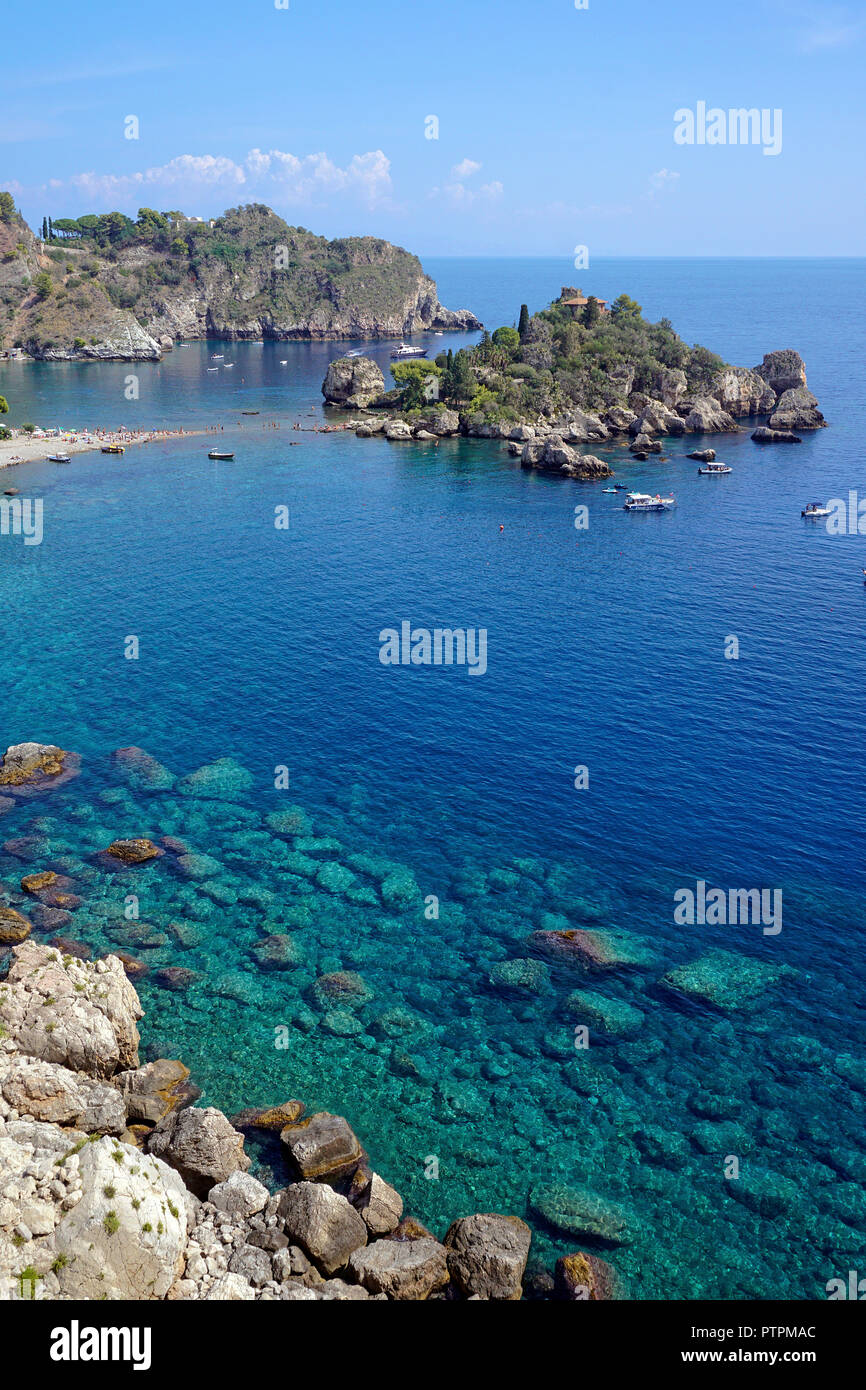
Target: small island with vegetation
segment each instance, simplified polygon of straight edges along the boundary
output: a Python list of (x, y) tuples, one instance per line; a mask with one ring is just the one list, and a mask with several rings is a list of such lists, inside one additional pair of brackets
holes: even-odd
[(517, 325), (484, 332), (476, 347), (441, 353), (434, 360), (397, 361), (391, 369), (395, 387), (387, 391), (379, 365), (368, 358), (340, 358), (331, 364), (322, 390), (329, 404), (366, 412), (354, 425), (359, 436), (383, 433), (391, 440), (430, 439), (456, 434), (504, 440), (525, 466), (577, 477), (610, 476), (610, 465), (574, 446), (630, 441), (631, 452), (640, 459), (662, 451), (659, 437), (737, 432), (740, 418), (767, 417), (752, 435), (757, 442), (798, 442), (797, 430), (821, 428), (826, 422), (807, 386), (804, 361), (793, 349), (768, 353), (754, 370), (731, 365), (703, 346), (688, 347), (666, 318), (652, 324), (643, 317), (641, 306), (624, 293), (610, 305), (573, 287), (563, 287), (560, 298), (535, 315), (523, 304)]
[(0, 193), (0, 353), (44, 360), (157, 360), (178, 341), (214, 337), (226, 339), (322, 339), (399, 337), (425, 330), (477, 330), (482, 325), (469, 310), (448, 311), (439, 303), (436, 286), (413, 254), (376, 237), (352, 237), (329, 240), (300, 227), (291, 226), (264, 204), (236, 207), (210, 220), (142, 207), (134, 220), (117, 211), (53, 220), (44, 217), (39, 237), (27, 226), (8, 191)]

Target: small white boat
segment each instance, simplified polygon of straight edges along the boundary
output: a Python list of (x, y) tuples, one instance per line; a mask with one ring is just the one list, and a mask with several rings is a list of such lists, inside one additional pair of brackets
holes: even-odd
[(732, 473), (732, 468), (726, 464), (720, 461), (718, 462), (709, 462), (705, 465), (698, 468), (698, 475), (722, 475)]
[(206, 372), (218, 372), (219, 368), (215, 367), (208, 367)]
[(236, 364), (232, 363), (224, 363), (224, 369), (228, 369), (232, 368)]
[(364, 352), (361, 348), (356, 350), (352, 350), (344, 354), (344, 358), (356, 358), (364, 356)]
[(399, 346), (390, 352), (390, 356), (392, 360), (400, 360), (412, 358), (422, 358), (426, 356), (426, 349), (422, 347), (418, 347), (401, 342)]
[(234, 452), (211, 450), (208, 454), (208, 458), (212, 460), (230, 461), (234, 459)]
[(286, 359), (280, 359), (280, 365), (284, 366), (288, 364), (288, 360)]
[(71, 461), (69, 453), (56, 453), (48, 456), (48, 461), (50, 461), (61, 464), (67, 464)]
[(821, 518), (831, 515), (831, 509), (820, 502), (814, 502), (807, 505), (801, 512), (801, 517), (806, 518)]
[(624, 505), (624, 509), (631, 512), (657, 512), (669, 510), (676, 505), (674, 496), (663, 497), (659, 494), (653, 495), (636, 492), (629, 492)]
[(224, 354), (211, 354), (211, 360), (215, 361), (219, 361), (223, 359)]

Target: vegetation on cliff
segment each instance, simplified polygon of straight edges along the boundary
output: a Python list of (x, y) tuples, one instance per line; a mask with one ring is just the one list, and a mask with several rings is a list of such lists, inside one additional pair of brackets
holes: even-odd
[(698, 345), (689, 348), (665, 318), (654, 324), (644, 319), (640, 305), (626, 295), (621, 295), (606, 313), (592, 296), (578, 313), (567, 301), (580, 293), (564, 288), (562, 297), (531, 317), (525, 305), (521, 307), (520, 328), (502, 327), (483, 335), (476, 347), (438, 355), (434, 364), (411, 364), (415, 372), (395, 371), (403, 407), (409, 409), (421, 405), (422, 377), (433, 368), (438, 379), (439, 399), (465, 415), (500, 422), (566, 415), (573, 410), (596, 412), (627, 405), (637, 392), (650, 397), (673, 394), (684, 398), (706, 394), (726, 364), (719, 356)]
[(481, 326), (469, 311), (450, 312), (439, 304), (435, 285), (414, 255), (375, 237), (328, 239), (289, 224), (261, 203), (235, 208), (209, 222), (142, 206), (136, 220), (117, 212), (43, 221), (41, 241), (26, 227), (8, 194), (0, 206), (0, 346), (19, 346), (36, 355), (110, 355), (155, 356), (175, 339), (210, 335), (243, 338), (320, 338), (396, 336), (430, 327), (471, 328)]

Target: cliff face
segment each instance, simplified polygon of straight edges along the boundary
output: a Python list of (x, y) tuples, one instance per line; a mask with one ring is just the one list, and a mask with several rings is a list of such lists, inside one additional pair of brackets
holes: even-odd
[[(177, 338), (223, 337), (230, 338), (324, 339), (397, 337), (430, 328), (473, 330), (482, 326), (469, 310), (449, 311), (439, 303), (436, 286), (413, 254), (373, 237), (328, 240), (287, 224), (267, 207), (255, 205), (231, 210), (211, 225), (175, 219), (168, 233), (101, 245), (91, 236), (43, 248), (21, 221), (0, 246), (7, 256), (0, 286), (8, 286), (5, 319), (0, 327), (4, 348), (19, 344), (36, 357), (156, 357)], [(36, 283), (41, 273), (50, 276), (50, 286)]]
[(0, 221), (0, 348), (19, 346), (33, 356), (46, 360), (93, 358), (135, 360), (159, 358), (160, 348), (131, 312), (116, 305), (100, 283), (98, 263), (78, 250), (74, 253), (58, 248), (45, 249), (21, 219), (16, 217), (8, 221)]

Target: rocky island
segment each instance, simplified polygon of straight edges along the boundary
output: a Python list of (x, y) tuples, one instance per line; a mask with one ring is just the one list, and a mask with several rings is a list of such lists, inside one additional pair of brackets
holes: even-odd
[(699, 344), (689, 348), (666, 319), (651, 324), (643, 316), (640, 306), (623, 294), (608, 308), (572, 287), (564, 287), (559, 300), (533, 316), (522, 306), (519, 327), (500, 327), (470, 349), (441, 353), (434, 361), (399, 362), (392, 370), (396, 385), (389, 391), (377, 363), (368, 358), (343, 358), (331, 363), (322, 390), (327, 404), (367, 412), (353, 424), (359, 437), (382, 433), (390, 440), (431, 439), (458, 434), (506, 441), (524, 467), (579, 478), (610, 477), (611, 466), (579, 446), (625, 443), (638, 460), (662, 453), (661, 437), (738, 432), (741, 420), (764, 418), (751, 437), (760, 443), (799, 443), (796, 431), (817, 429), (827, 424), (807, 384), (804, 361), (794, 350), (770, 351), (754, 369), (731, 365)]
[(428, 329), (478, 330), (482, 325), (469, 310), (449, 311), (439, 303), (436, 286), (413, 254), (375, 237), (327, 239), (288, 224), (268, 207), (258, 204), (235, 208), (210, 221), (142, 208), (136, 221), (116, 212), (44, 223), (42, 239), (34, 235), (15, 207), (11, 195), (0, 193), (0, 351), (20, 353), (41, 360), (157, 360), (179, 340), (213, 337), (228, 339), (321, 339), (398, 337)]

